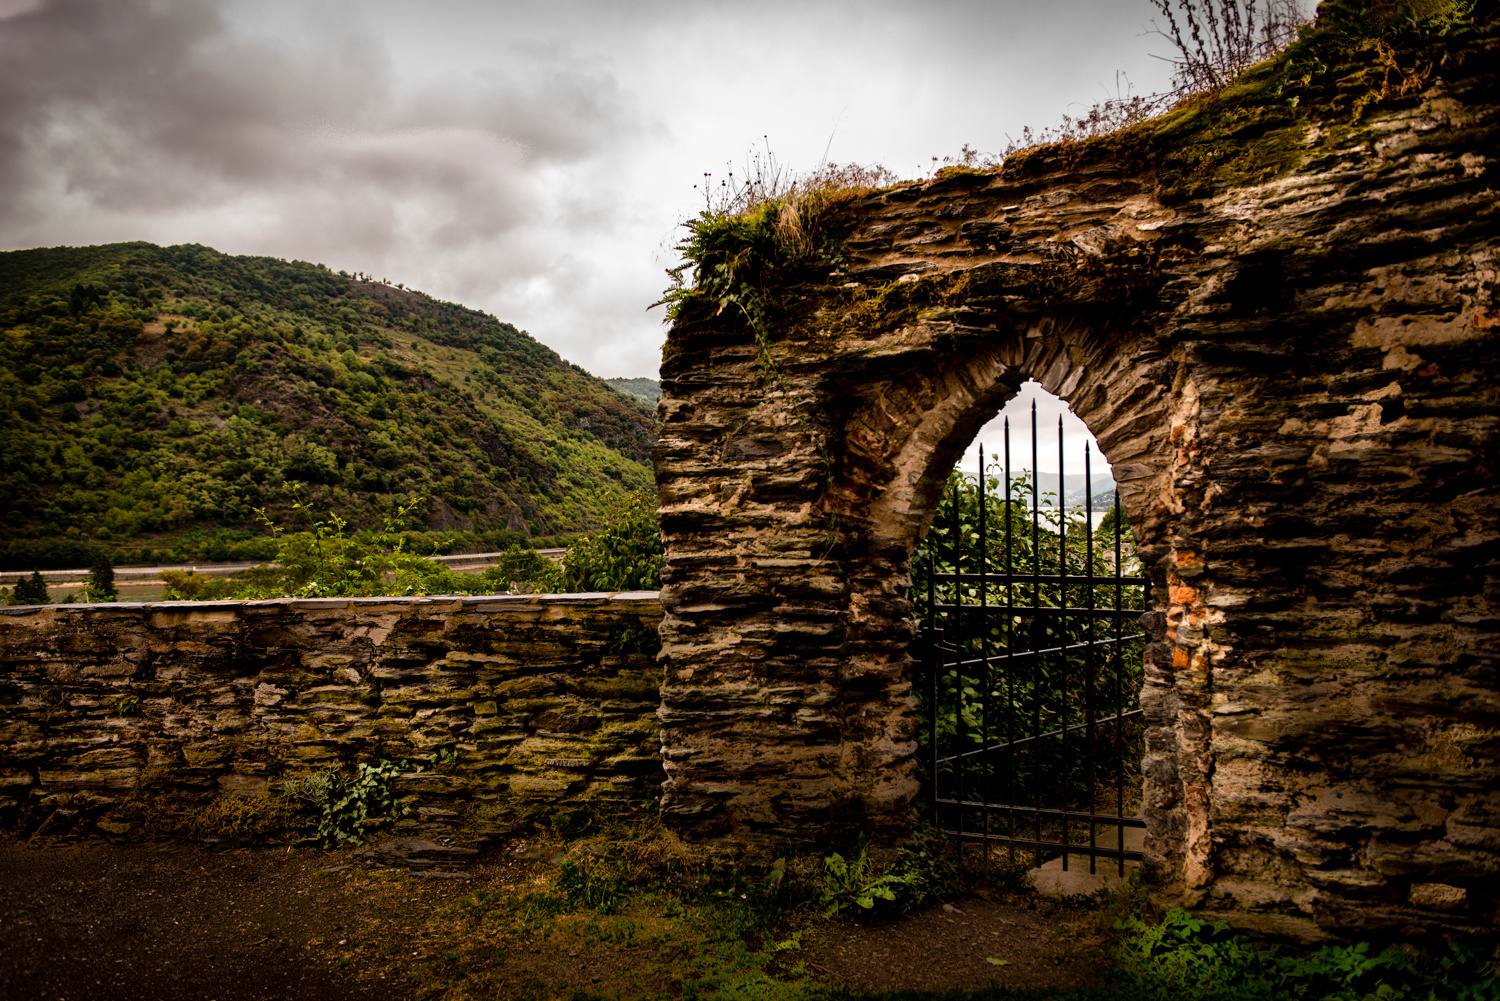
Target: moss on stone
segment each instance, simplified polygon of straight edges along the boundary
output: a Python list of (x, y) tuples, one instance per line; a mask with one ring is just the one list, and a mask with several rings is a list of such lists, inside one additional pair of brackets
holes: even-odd
[[(1223, 89), (1193, 99), (1155, 119), (1088, 140), (1047, 145), (1017, 153), (996, 169), (948, 166), (923, 187), (983, 184), (989, 177), (1015, 181), (1107, 164), (1152, 180), (1160, 203), (1179, 204), (1289, 175), (1312, 158), (1329, 155), (1361, 141), (1362, 121), (1371, 110), (1407, 99), (1445, 65), (1459, 64), (1497, 36), (1492, 0), (1479, 11), (1459, 0), (1389, 0), (1372, 4), (1325, 4), (1318, 22), (1286, 50), (1253, 67)], [(792, 254), (777, 241), (775, 204), (738, 219), (703, 219), (688, 255), (697, 270), (695, 286), (680, 291), (676, 326), (662, 354), (665, 370), (681, 358), (695, 326), (711, 319), (716, 332), (741, 326), (774, 331), (778, 349), (795, 355), (827, 349), (848, 339), (874, 337), (921, 320), (956, 320), (952, 306), (1039, 304), (1113, 305), (1159, 288), (1160, 269), (1149, 248), (1137, 247), (1128, 255), (989, 264), (953, 274), (896, 281), (877, 288), (839, 284), (837, 269), (844, 255), (837, 237), (848, 230), (857, 205), (848, 197), (830, 200), (808, 223), (821, 237)], [(754, 315), (738, 316), (727, 282), (731, 277), (755, 291)]]
[(1464, 62), (1497, 34), (1493, 9), (1464, 18), (1454, 15), (1467, 5), (1444, 0), (1407, 3), (1325, 4), (1318, 21), (1283, 52), (1251, 68), (1224, 89), (1194, 98), (1166, 114), (1104, 136), (1036, 147), (1009, 157), (998, 173), (1010, 179), (1111, 161), (1154, 178), (1164, 204), (1206, 197), (1237, 187), (1263, 183), (1294, 171), (1310, 155), (1346, 145), (1367, 111), (1413, 96), (1442, 68)]

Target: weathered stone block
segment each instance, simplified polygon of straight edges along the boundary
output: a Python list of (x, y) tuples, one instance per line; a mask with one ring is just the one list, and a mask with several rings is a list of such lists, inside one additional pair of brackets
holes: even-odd
[(6, 768), (0, 770), (0, 790), (13, 795), (18, 791), (27, 789), (36, 784), (38, 778), (29, 771), (24, 769)]
[(1413, 906), (1438, 911), (1449, 911), (1462, 909), (1467, 904), (1468, 896), (1464, 888), (1438, 883), (1416, 883), (1411, 886), (1408, 899)]

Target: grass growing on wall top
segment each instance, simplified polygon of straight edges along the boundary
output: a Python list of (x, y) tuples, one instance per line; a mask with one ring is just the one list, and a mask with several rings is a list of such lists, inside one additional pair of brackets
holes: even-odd
[[(1156, 181), (1157, 197), (1170, 205), (1281, 176), (1344, 142), (1369, 111), (1412, 96), (1443, 73), (1471, 61), (1496, 33), (1497, 0), (1327, 0), (1285, 49), (1226, 80), (1221, 75), (1226, 64), (1209, 66), (1209, 89), (1172, 94), (1177, 104), (1165, 113), (1140, 121), (1133, 113), (1105, 120), (1125, 126), (1099, 135), (1090, 128), (1064, 134), (1063, 140), (1012, 151), (998, 164), (966, 149), (963, 161), (940, 169), (932, 180), (942, 182), (965, 174), (1022, 178), (1111, 161)], [(668, 272), (673, 280), (663, 298), (670, 321), (678, 324), (718, 317), (745, 324), (764, 341), (771, 315), (793, 287), (824, 282), (843, 260), (842, 230), (859, 200), (898, 181), (882, 168), (829, 167), (800, 179), (791, 176), (766, 153), (750, 160), (740, 181), (731, 177), (708, 189), (705, 210), (684, 224), (688, 233), (677, 247), (683, 262)], [(1322, 129), (1315, 143), (1308, 140), (1314, 123)], [(1191, 70), (1194, 56), (1186, 48), (1183, 64)], [(664, 359), (670, 363), (675, 347), (669, 340)], [(1281, 39), (1291, 28), (1278, 22)]]
[[(768, 336), (767, 289), (825, 272), (839, 263), (844, 252), (836, 225), (851, 205), (873, 191), (897, 183), (897, 178), (883, 167), (826, 164), (808, 175), (796, 175), (780, 163), (768, 145), (750, 154), (739, 178), (731, 171), (715, 186), (705, 174), (703, 211), (683, 224), (688, 234), (676, 245), (683, 262), (667, 271), (672, 282), (657, 305), (667, 305), (667, 321), (673, 323), (704, 315), (725, 316), (752, 329), (764, 348)], [(774, 373), (774, 365), (763, 350), (762, 361), (769, 379)]]
[[(1164, 114), (1103, 135), (1041, 145), (1012, 154), (1004, 163), (1003, 174), (1024, 177), (1095, 163), (1116, 162), (1156, 180), (1158, 197), (1167, 204), (1208, 197), (1230, 188), (1260, 183), (1283, 175), (1324, 152), (1340, 149), (1368, 112), (1416, 94), (1436, 78), (1469, 62), (1496, 33), (1496, 0), (1326, 0), (1313, 23), (1302, 27), (1288, 47), (1218, 86), (1186, 97)], [(1321, 130), (1314, 142), (1307, 139), (1314, 124)]]

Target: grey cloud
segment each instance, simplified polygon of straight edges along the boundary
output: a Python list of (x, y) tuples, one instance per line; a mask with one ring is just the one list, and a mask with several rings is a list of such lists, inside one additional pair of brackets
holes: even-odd
[(297, 257), (375, 274), (501, 315), (590, 369), (635, 376), (655, 370), (662, 312), (644, 312), (663, 287), (679, 222), (701, 207), (693, 185), (767, 136), (784, 164), (807, 171), (824, 155), (921, 175), (930, 155), (955, 153), (962, 142), (994, 151), (1025, 123), (1044, 127), (1077, 103), (1095, 100), (1122, 64), (1152, 10), (1147, 0), (941, 0), (920, 6), (894, 0), (763, 0), (548, 0), (70, 0), (0, 0), (0, 248), (129, 239), (210, 244), (228, 252)]
[[(357, 33), (286, 49), (238, 35), (216, 5), (206, 0), (54, 0), (0, 22), (0, 240), (14, 246), (16, 236), (72, 205), (141, 216), (147, 230), (151, 213), (206, 209), (237, 200), (266, 202), (272, 217), (295, 229), (317, 224), (360, 234), (369, 250), (402, 238), (428, 242), (472, 241), (520, 224), (536, 214), (529, 173), (539, 164), (573, 161), (594, 151), (628, 118), (609, 76), (587, 67), (572, 73), (563, 59), (514, 59), (474, 80), (444, 80), (411, 97), (399, 91), (381, 43)], [(326, 203), (310, 217), (304, 212), (308, 200)]]
[[(209, 6), (199, 3), (150, 4), (134, 0), (54, 0), (41, 9), (0, 24), (0, 133), (4, 138), (3, 175), (7, 181), (1, 219), (12, 219), (44, 179), (103, 207), (152, 209), (194, 198), (211, 197), (218, 185), (262, 177), (276, 162), (281, 108), (275, 90), (246, 85), (247, 54), (213, 44), (222, 38), (222, 22)], [(284, 68), (258, 64), (269, 81), (285, 78)], [(184, 177), (193, 177), (198, 186), (178, 187)]]

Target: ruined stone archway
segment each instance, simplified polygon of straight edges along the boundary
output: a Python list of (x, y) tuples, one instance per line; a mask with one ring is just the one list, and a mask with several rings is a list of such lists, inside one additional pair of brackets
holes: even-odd
[[(768, 393), (753, 343), (731, 346), (714, 333), (696, 330), (676, 354), (694, 388), (686, 401), (675, 394), (683, 382), (667, 378), (666, 433), (657, 455), (663, 529), (668, 545), (663, 636), (668, 666), (662, 708), (668, 777), (667, 813), (695, 833), (750, 845), (815, 844), (856, 831), (897, 834), (909, 824), (916, 791), (908, 558), (930, 523), (938, 492), (962, 449), (1028, 377), (1069, 400), (1095, 433), (1112, 465), (1143, 552), (1172, 525), (1169, 478), (1174, 367), (1151, 339), (1089, 303), (1055, 304), (1048, 315), (964, 307), (962, 321), (935, 316), (879, 336), (843, 341), (835, 354), (791, 352), (782, 361), (787, 384)], [(839, 294), (861, 299), (869, 292), (848, 282)], [(687, 368), (688, 352), (706, 351), (700, 369)]]
[(1357, 121), (1313, 110), (1286, 127), (1293, 153), (1248, 143), (1228, 165), (1197, 176), (1152, 161), (1152, 137), (1041, 152), (998, 173), (959, 172), (867, 196), (836, 225), (848, 258), (840, 266), (782, 273), (762, 338), (717, 303), (685, 303), (665, 349), (657, 472), (665, 543), (662, 731), (669, 820), (689, 835), (766, 850), (821, 843), (859, 829), (895, 837), (909, 821), (914, 785), (906, 558), (925, 526), (939, 480), (980, 425), (1028, 375), (1069, 401), (1094, 431), (1112, 464), (1154, 584), (1145, 671), (1147, 867), (1160, 893), (1243, 923), (1297, 934), (1421, 926), (1494, 933), (1500, 872), (1500, 595), (1492, 583), (1500, 540), (1495, 434), (1500, 424), (1500, 315), (1495, 293), (1500, 246), (1492, 189), (1500, 122), (1489, 58), (1451, 61), (1448, 76), (1423, 94), (1371, 107)]

